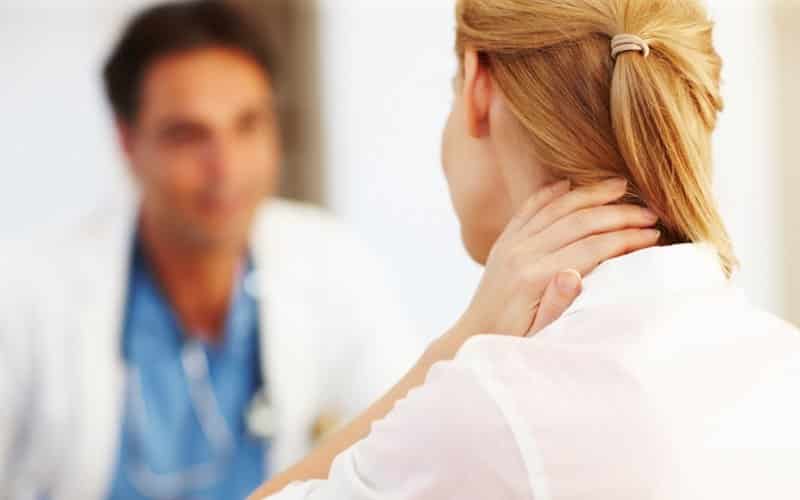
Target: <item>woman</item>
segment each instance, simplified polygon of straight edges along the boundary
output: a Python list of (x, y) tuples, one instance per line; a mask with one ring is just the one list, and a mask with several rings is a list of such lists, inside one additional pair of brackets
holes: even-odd
[[(464, 344), (457, 334), (443, 337), (394, 391), (307, 460), (266, 486), (256, 498), (293, 499), (621, 499), (800, 498), (800, 477), (794, 469), (800, 461), (800, 406), (795, 395), (800, 382), (800, 336), (796, 330), (751, 306), (728, 282), (737, 262), (711, 193), (711, 138), (722, 103), (719, 93), (720, 60), (712, 45), (712, 26), (698, 1), (679, 0), (460, 0), (457, 7), (459, 71), (455, 102), (444, 136), (444, 164), (469, 253), (490, 268), (508, 249), (508, 234), (536, 234), (561, 208), (534, 200), (517, 219), (510, 214), (532, 195), (543, 199), (552, 180), (567, 179), (580, 188), (615, 176), (627, 179), (626, 198), (657, 213), (661, 245), (605, 262), (585, 278), (583, 293), (561, 319), (534, 337), (482, 336)], [(457, 349), (456, 360), (433, 367), (423, 385), (410, 393), (383, 420), (384, 412), (422, 380), (433, 362), (450, 358)], [(592, 223), (571, 217), (553, 225)]]

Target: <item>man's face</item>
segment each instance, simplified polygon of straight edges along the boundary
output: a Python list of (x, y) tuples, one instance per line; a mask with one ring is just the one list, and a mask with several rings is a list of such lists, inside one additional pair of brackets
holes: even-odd
[(142, 191), (143, 215), (155, 230), (192, 248), (240, 248), (245, 245), (255, 210), (261, 201), (275, 190), (279, 175), (280, 151), (278, 128), (273, 108), (272, 86), (259, 65), (245, 54), (225, 48), (205, 48), (167, 56), (155, 62), (142, 80), (138, 113), (133, 122), (120, 125), (124, 148)]

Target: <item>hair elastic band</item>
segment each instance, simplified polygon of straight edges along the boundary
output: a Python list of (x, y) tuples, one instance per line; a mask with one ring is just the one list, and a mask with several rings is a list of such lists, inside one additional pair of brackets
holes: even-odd
[(611, 54), (613, 59), (616, 59), (619, 54), (626, 52), (635, 51), (642, 52), (645, 58), (650, 55), (650, 46), (646, 41), (636, 35), (626, 34), (621, 34), (612, 38), (611, 45)]

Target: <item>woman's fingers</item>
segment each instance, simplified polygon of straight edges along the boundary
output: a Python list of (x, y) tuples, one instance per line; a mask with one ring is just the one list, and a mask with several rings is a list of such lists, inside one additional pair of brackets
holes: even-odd
[(532, 237), (538, 253), (542, 254), (551, 253), (590, 236), (627, 229), (640, 229), (652, 227), (658, 222), (658, 216), (650, 210), (634, 205), (610, 205), (579, 210), (559, 220)]
[(573, 213), (588, 208), (607, 205), (622, 198), (627, 193), (627, 181), (623, 179), (612, 179), (599, 184), (574, 190), (556, 198), (546, 206), (542, 207), (524, 228), (524, 232), (528, 235), (535, 235), (556, 222)]
[(580, 295), (582, 287), (582, 279), (580, 273), (575, 270), (567, 270), (558, 273), (549, 284), (544, 293), (533, 324), (527, 335), (532, 336), (542, 330), (561, 317), (573, 303), (576, 298)]
[(456, 330), (471, 335), (490, 332), (521, 336), (540, 329), (560, 316), (579, 292), (558, 285), (562, 280), (553, 281), (554, 276), (565, 269), (574, 269), (581, 275), (586, 275), (603, 261), (656, 244), (659, 238), (658, 231), (637, 228), (653, 226), (656, 217), (638, 206), (605, 206), (625, 195), (627, 188), (624, 179), (598, 185), (569, 192), (570, 184), (566, 182), (551, 186), (528, 201), (495, 244), (487, 261), (483, 277), (470, 306), (459, 321)]
[(554, 273), (566, 268), (573, 268), (584, 276), (588, 274), (604, 261), (656, 245), (660, 238), (662, 232), (652, 229), (628, 229), (588, 237), (574, 243), (551, 255), (550, 261), (546, 267)]
[(565, 180), (550, 185), (538, 191), (530, 197), (509, 223), (506, 231), (515, 232), (525, 226), (541, 210), (562, 196), (569, 192), (571, 185), (570, 181)]

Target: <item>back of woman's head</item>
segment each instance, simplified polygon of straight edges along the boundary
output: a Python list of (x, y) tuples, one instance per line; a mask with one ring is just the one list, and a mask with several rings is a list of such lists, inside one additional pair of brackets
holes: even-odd
[[(722, 103), (719, 90), (721, 61), (712, 44), (712, 25), (703, 7), (694, 0), (459, 0), (457, 47), (461, 57), (468, 47), (478, 51), (529, 137), (542, 164), (557, 176), (571, 179), (577, 187), (620, 175), (631, 181), (629, 200), (645, 205), (660, 216), (665, 243), (704, 242), (714, 245), (728, 274), (737, 266), (731, 244), (712, 195), (711, 137)], [(626, 51), (612, 58), (611, 39), (620, 34), (635, 35), (645, 42), (650, 51)]]

